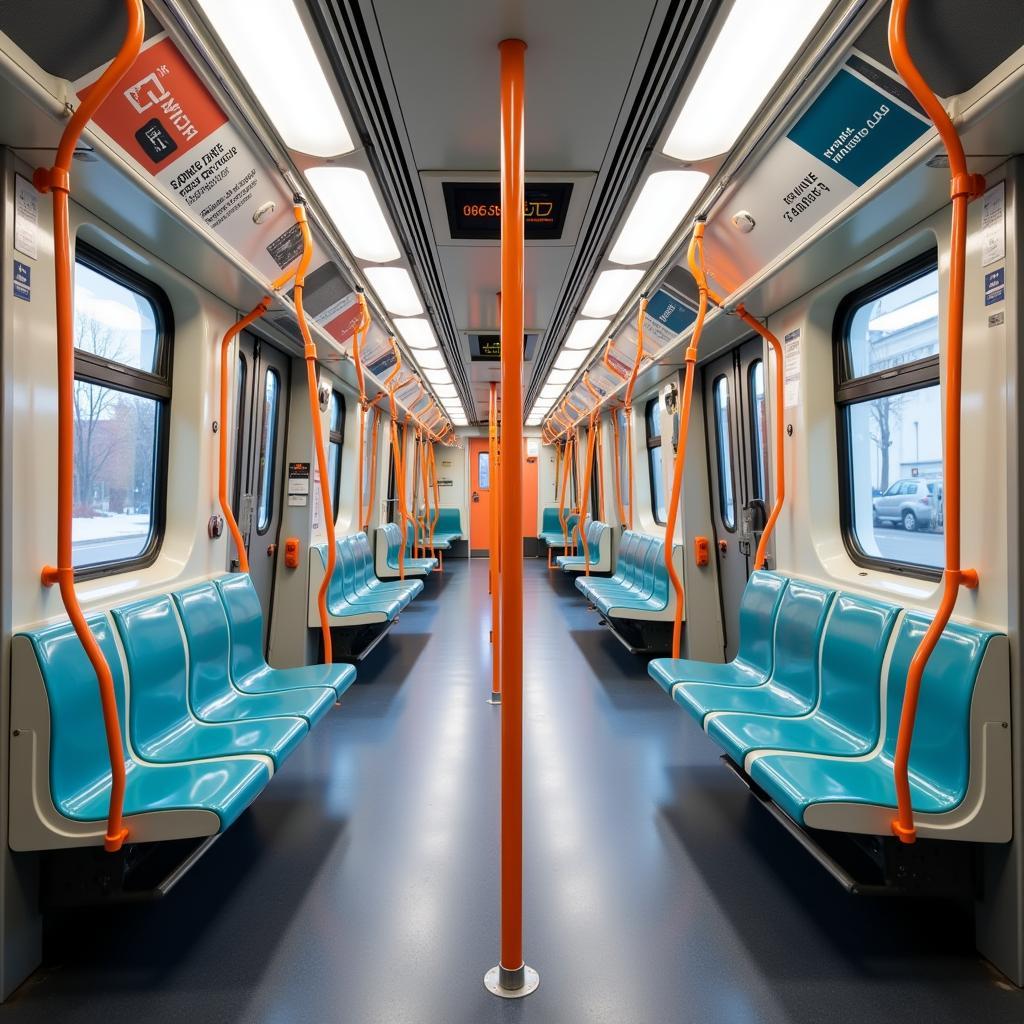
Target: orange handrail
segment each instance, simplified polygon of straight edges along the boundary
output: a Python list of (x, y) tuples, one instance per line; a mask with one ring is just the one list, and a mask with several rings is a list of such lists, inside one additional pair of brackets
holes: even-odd
[(573, 442), (572, 436), (568, 435), (563, 442), (563, 452), (562, 483), (559, 501), (559, 519), (562, 527), (563, 537), (563, 554), (568, 555), (569, 549), (569, 530), (565, 504), (568, 493), (571, 466)]
[(696, 369), (696, 358), (706, 315), (708, 300), (708, 288), (703, 266), (703, 245), (704, 221), (698, 219), (691, 238), (688, 255), (691, 271), (698, 284), (699, 298), (697, 318), (684, 356), (685, 376), (679, 428), (664, 544), (666, 567), (676, 598), (673, 621), (672, 657), (678, 659), (680, 655), (684, 598), (684, 588), (674, 563), (675, 532), (686, 460), (688, 431)]
[(388, 392), (390, 408), (390, 434), (402, 537), (398, 548), (399, 579), (404, 581), (405, 551), (408, 539), (407, 517), (405, 503), (404, 470), (404, 438), (401, 449), (398, 438), (397, 411), (395, 391), (406, 382), (396, 382), (402, 363), (401, 353), (393, 337), (390, 342), (396, 361), (395, 366), (384, 383)]
[(589, 378), (589, 374), (585, 373), (583, 380), (598, 404), (593, 412), (596, 419), (596, 455), (597, 471), (598, 511), (597, 519), (603, 521), (604, 517), (604, 485), (603, 460), (602, 422), (600, 416), (600, 407), (601, 395), (593, 386)]
[(371, 324), (370, 314), (362, 290), (357, 289), (357, 300), (360, 307), (360, 320), (353, 332), (353, 357), (358, 385), (359, 429), (357, 449), (359, 470), (357, 476), (357, 503), (359, 528), (363, 530), (364, 510), (364, 481), (363, 477), (365, 465), (365, 426), (366, 416), (369, 406), (365, 390), (365, 382), (361, 357), (361, 346)]
[(967, 204), (986, 190), (983, 176), (968, 173), (964, 151), (956, 130), (944, 108), (914, 64), (907, 45), (906, 18), (910, 0), (892, 0), (888, 33), (890, 53), (895, 67), (938, 130), (949, 158), (952, 206), (946, 350), (946, 396), (943, 477), (945, 512), (945, 561), (942, 596), (938, 610), (912, 658), (907, 677), (893, 767), (897, 799), (897, 816), (892, 823), (892, 830), (902, 843), (914, 843), (916, 835), (908, 776), (912, 740), (922, 680), (927, 663), (953, 611), (961, 587), (977, 588), (979, 580), (976, 570), (961, 568), (960, 526), (960, 451), (963, 329), (967, 220)]
[[(371, 403), (374, 413), (371, 430), (371, 440), (369, 476), (369, 492), (365, 507), (360, 509), (360, 531), (368, 532), (375, 498), (379, 431), (379, 423), (382, 413), (377, 401), (382, 397), (383, 393)], [(364, 471), (365, 464), (361, 461), (359, 471), (361, 476)]]
[(526, 982), (526, 969), (523, 956), (523, 627), (522, 489), (523, 463), (522, 385), (524, 310), (524, 228), (525, 174), (524, 145), (524, 42), (508, 38), (500, 43), (501, 193), (501, 392), (502, 406), (500, 448), (502, 471), (500, 529), (501, 672), (502, 700), (501, 746), (501, 945), (499, 975), (504, 989), (521, 990)]
[(588, 426), (587, 449), (586, 453), (582, 487), (579, 502), (579, 511), (576, 526), (576, 532), (579, 539), (579, 549), (583, 552), (585, 571), (585, 575), (589, 576), (590, 572), (589, 546), (584, 531), (585, 510), (590, 506), (593, 458), (595, 442), (595, 412), (590, 415)]
[(40, 193), (52, 192), (56, 309), (56, 321), (58, 452), (57, 565), (42, 568), (41, 579), (44, 586), (59, 585), (61, 598), (70, 621), (96, 674), (111, 770), (111, 789), (104, 846), (109, 853), (120, 849), (129, 833), (123, 822), (123, 806), (126, 777), (120, 718), (111, 670), (84, 617), (75, 590), (73, 543), (74, 457), (74, 334), (71, 238), (69, 220), (70, 164), (83, 128), (138, 58), (144, 37), (144, 16), (142, 0), (126, 0), (127, 30), (117, 54), (72, 115), (61, 136), (54, 165), (50, 168), (36, 168), (32, 182)]
[(489, 548), (489, 581), (491, 600), (491, 634), (492, 658), (491, 702), (498, 703), (501, 698), (500, 659), (500, 513), (497, 483), (498, 465), (498, 413), (497, 382), (492, 381), (489, 385), (489, 405), (488, 434), (490, 491), (489, 518), (490, 541)]
[(301, 233), (303, 249), (295, 274), (293, 295), (297, 321), (304, 345), (304, 357), (307, 373), (307, 389), (316, 461), (319, 473), (321, 499), (327, 543), (327, 554), (325, 571), (318, 593), (318, 607), (324, 651), (324, 664), (330, 664), (333, 660), (329, 613), (327, 609), (327, 594), (336, 561), (335, 540), (335, 528), (330, 481), (319, 405), (317, 373), (316, 369), (317, 351), (310, 334), (303, 303), (305, 276), (313, 255), (313, 246), (303, 201), (295, 201), (293, 211)]
[(633, 529), (634, 492), (634, 467), (632, 397), (640, 364), (643, 358), (644, 332), (644, 321), (647, 305), (647, 298), (645, 293), (640, 299), (637, 330), (637, 351), (626, 388), (623, 405), (626, 422), (627, 444), (628, 488), (628, 528)]
[(616, 506), (618, 514), (618, 521), (620, 525), (625, 525), (625, 510), (622, 500), (620, 447), (621, 441), (621, 431), (618, 414), (622, 406), (614, 406), (611, 411), (613, 434), (613, 462), (614, 478), (613, 487), (616, 500)]

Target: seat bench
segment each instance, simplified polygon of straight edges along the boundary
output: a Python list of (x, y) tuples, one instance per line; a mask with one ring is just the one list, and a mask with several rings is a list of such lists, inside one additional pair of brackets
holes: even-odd
[[(348, 664), (283, 670), (269, 668), (262, 656), (262, 616), (249, 576), (233, 575), (90, 614), (86, 621), (110, 667), (119, 716), (126, 781), (123, 812), (131, 843), (203, 838), (225, 831), (257, 796), (284, 760), (354, 680), (355, 672)], [(10, 844), (15, 851), (103, 845), (110, 794), (110, 763), (95, 673), (71, 624), (66, 620), (16, 634), (12, 644), (12, 737), (10, 775)]]
[[(906, 680), (912, 658), (932, 618), (928, 614), (774, 573), (753, 573), (741, 603), (739, 653), (731, 664), (715, 665), (686, 660), (657, 659), (649, 664), (650, 675), (704, 728), (730, 758), (785, 814), (802, 827), (868, 835), (888, 835), (897, 809), (893, 765)], [(920, 836), (1003, 843), (1012, 837), (1008, 651), (1005, 634), (951, 621), (943, 632), (924, 672), (911, 751), (909, 779), (916, 826)]]
[(555, 564), (566, 574), (587, 573), (589, 557), (589, 572), (596, 574), (606, 574), (612, 571), (612, 530), (608, 524), (594, 520), (588, 516), (585, 521), (583, 531), (589, 556), (561, 554), (555, 558)]
[(576, 550), (576, 525), (578, 521), (578, 514), (567, 510), (563, 511), (566, 522), (564, 532), (558, 508), (546, 507), (542, 510), (541, 525), (537, 539), (547, 548), (548, 568), (555, 568), (553, 560), (554, 552), (558, 549), (562, 549), (564, 555)]
[[(377, 529), (375, 539), (375, 569), (377, 577), (383, 580), (399, 578), (399, 553), (401, 545), (401, 531), (395, 523), (386, 523)], [(407, 578), (417, 578), (426, 577), (438, 567), (438, 558), (434, 557), (417, 558), (405, 554), (403, 562), (404, 573)], [(451, 547), (446, 542), (444, 548)]]

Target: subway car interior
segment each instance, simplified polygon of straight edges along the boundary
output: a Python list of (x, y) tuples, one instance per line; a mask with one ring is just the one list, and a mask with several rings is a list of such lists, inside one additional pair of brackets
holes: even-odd
[(842, 1024), (1024, 1021), (1024, 714), (1022, 684), (1024, 421), (1024, 4), (1019, 0), (78, 0), (0, 0), (0, 366), (0, 1021), (414, 1024)]

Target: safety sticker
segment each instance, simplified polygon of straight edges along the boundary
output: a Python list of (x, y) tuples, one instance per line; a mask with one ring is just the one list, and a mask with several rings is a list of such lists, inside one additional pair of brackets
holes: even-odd
[(982, 202), (982, 224), (981, 241), (982, 267), (988, 266), (1005, 259), (1005, 195), (1004, 182), (999, 181), (985, 192)]
[(1005, 268), (999, 268), (984, 275), (984, 300), (986, 307), (1005, 300)]
[(19, 252), (31, 258), (37, 258), (38, 210), (38, 193), (30, 181), (20, 175), (15, 174), (14, 231), (13, 247)]
[(31, 301), (31, 267), (18, 261), (14, 261), (13, 290), (14, 297), (27, 301)]
[(801, 370), (800, 363), (801, 333), (800, 329), (796, 329), (784, 335), (783, 351), (784, 406), (789, 407), (799, 405), (799, 391)]

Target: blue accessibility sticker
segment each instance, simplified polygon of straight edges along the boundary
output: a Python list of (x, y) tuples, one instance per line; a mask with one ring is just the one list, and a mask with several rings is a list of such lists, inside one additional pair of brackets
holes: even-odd
[(1005, 268), (999, 268), (985, 274), (984, 283), (985, 305), (989, 306), (1005, 300)]
[(31, 289), (16, 281), (13, 283), (13, 291), (14, 297), (27, 301), (31, 301)]
[(19, 261), (14, 261), (14, 281), (27, 287), (31, 287), (31, 267)]

